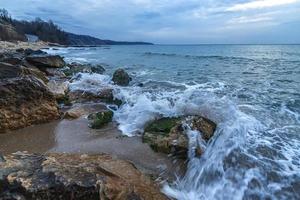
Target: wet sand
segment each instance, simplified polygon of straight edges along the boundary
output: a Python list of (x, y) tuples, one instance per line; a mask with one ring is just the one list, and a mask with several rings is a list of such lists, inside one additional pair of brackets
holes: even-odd
[(173, 163), (174, 161), (166, 155), (154, 152), (147, 144), (143, 144), (140, 137), (126, 137), (122, 136), (115, 123), (112, 122), (103, 128), (98, 130), (90, 129), (88, 126), (87, 113), (97, 110), (105, 109), (105, 106), (101, 105), (84, 105), (87, 112), (84, 116), (74, 120), (69, 120), (65, 119), (45, 124), (37, 125), (18, 130), (5, 134), (0, 134), (0, 152), (6, 154), (21, 151), (27, 151), (31, 153), (59, 152), (72, 153), (85, 153), (90, 154), (101, 153), (105, 153), (133, 162), (138, 168), (146, 173), (157, 175), (161, 175), (163, 177), (169, 177), (174, 175), (174, 171), (179, 171), (181, 164), (177, 165)]

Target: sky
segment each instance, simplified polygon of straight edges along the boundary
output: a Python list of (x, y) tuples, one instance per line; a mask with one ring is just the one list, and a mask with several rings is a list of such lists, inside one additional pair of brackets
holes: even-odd
[(0, 0), (0, 7), (7, 9), (12, 16), (17, 19), (31, 20), (39, 17), (45, 20), (52, 20), (63, 29), (70, 32), (94, 36), (103, 39), (109, 39), (121, 41), (144, 41), (162, 44), (263, 44), (300, 43), (300, 0)]

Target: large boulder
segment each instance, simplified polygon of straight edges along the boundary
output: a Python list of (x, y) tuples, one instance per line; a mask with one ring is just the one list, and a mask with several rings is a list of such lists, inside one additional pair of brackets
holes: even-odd
[(114, 72), (112, 80), (115, 84), (122, 86), (127, 86), (132, 79), (131, 78), (128, 74), (124, 69), (118, 69)]
[[(183, 117), (165, 118), (159, 119), (149, 124), (145, 129), (143, 136), (143, 142), (148, 143), (152, 149), (156, 151), (175, 155), (176, 157), (185, 159), (187, 157), (188, 147), (188, 138), (185, 132), (185, 128), (183, 126), (184, 123), (188, 124), (192, 130), (196, 130), (200, 133), (203, 140), (207, 142), (213, 135), (216, 128), (216, 124), (210, 120), (203, 117), (197, 116), (189, 116), (187, 117)], [(195, 149), (197, 154), (202, 154), (203, 150), (198, 148)]]
[(60, 68), (64, 67), (66, 63), (65, 62), (61, 56), (55, 55), (38, 55), (40, 56), (32, 55), (34, 56), (30, 56), (26, 57), (26, 61), (42, 70), (46, 68)]
[(150, 178), (144, 175), (132, 164), (126, 161), (116, 159), (104, 154), (96, 155), (62, 154), (49, 154), (43, 155), (20, 153), (4, 156), (2, 162), (0, 159), (0, 199), (8, 199), (12, 200), (23, 199), (63, 200), (67, 199), (80, 200), (88, 199), (89, 200), (109, 200), (113, 199), (118, 200), (157, 200), (168, 199), (162, 195), (156, 185), (152, 182)]
[(5, 132), (8, 130), (12, 130), (28, 126), (34, 124), (44, 123), (53, 120), (58, 119), (60, 115), (58, 109), (56, 101), (54, 96), (44, 84), (43, 82), (33, 76), (25, 76), (21, 77), (6, 79), (2, 79), (0, 82), (0, 132)]

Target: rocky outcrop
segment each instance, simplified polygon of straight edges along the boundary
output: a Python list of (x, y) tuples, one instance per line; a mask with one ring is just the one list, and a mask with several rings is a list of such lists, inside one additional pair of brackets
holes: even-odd
[(168, 199), (162, 195), (150, 179), (137, 170), (133, 164), (122, 160), (115, 159), (110, 156), (103, 154), (97, 155), (53, 154), (41, 155), (21, 153), (16, 154), (5, 156), (0, 161), (0, 199), (9, 199), (11, 200), (24, 199), (63, 200), (68, 199), (79, 200), (77, 199), (100, 200), (106, 199), (127, 200), (155, 200)]
[(12, 65), (8, 63), (4, 63), (0, 62), (0, 79), (5, 79), (19, 77), (27, 75), (32, 75), (46, 83), (47, 81), (48, 83), (48, 79), (44, 73), (34, 68), (28, 68), (21, 66)]
[(33, 124), (37, 124), (51, 121), (52, 120), (58, 119), (60, 115), (58, 110), (56, 101), (53, 95), (44, 84), (38, 79), (33, 76), (25, 76), (23, 77), (19, 77), (7, 79), (2, 79), (0, 82), (0, 92), (1, 96), (0, 99), (0, 132), (3, 132), (28, 126)]
[(41, 70), (45, 70), (45, 68), (60, 68), (64, 67), (66, 63), (65, 62), (61, 56), (55, 55), (44, 55), (46, 56), (41, 55), (37, 56), (33, 55), (35, 56), (30, 56), (26, 57), (26, 61), (33, 65), (37, 67)]
[[(187, 117), (163, 118), (155, 121), (151, 123), (145, 128), (145, 132), (143, 136), (143, 142), (148, 143), (152, 149), (156, 151), (175, 155), (176, 157), (185, 159), (187, 157), (188, 147), (188, 138), (185, 132), (183, 125), (185, 123), (189, 125), (192, 130), (196, 130), (200, 133), (202, 138), (207, 142), (213, 135), (216, 128), (216, 124), (210, 120), (203, 117), (197, 116), (189, 116)], [(204, 151), (200, 148), (196, 149), (198, 155)]]
[(126, 86), (129, 85), (130, 80), (131, 82), (131, 78), (128, 74), (124, 69), (118, 69), (114, 72), (112, 80), (115, 84), (122, 86)]
[(113, 112), (109, 110), (105, 111), (103, 111), (95, 113), (93, 113), (88, 116), (89, 121), (89, 127), (95, 129), (99, 129), (106, 125), (107, 124), (112, 121), (113, 116)]

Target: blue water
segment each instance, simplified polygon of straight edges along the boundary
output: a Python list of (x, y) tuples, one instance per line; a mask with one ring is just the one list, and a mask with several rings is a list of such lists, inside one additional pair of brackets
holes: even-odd
[[(129, 136), (142, 133), (145, 123), (159, 116), (174, 116), (192, 114), (201, 114), (215, 121), (218, 125), (215, 135), (206, 146), (206, 151), (202, 157), (190, 157), (187, 171), (185, 175), (172, 184), (166, 185), (161, 190), (174, 199), (180, 199), (300, 199), (300, 49), (300, 45), (195, 45), (191, 46), (179, 45), (154, 45), (150, 46), (108, 46), (93, 48), (71, 48), (55, 50), (49, 50), (48, 52), (65, 56), (66, 60), (86, 63), (103, 64), (110, 76), (116, 68), (125, 68), (133, 78), (130, 87), (115, 87), (115, 95), (126, 103), (115, 113), (114, 120), (119, 123), (119, 129), (125, 134)], [(86, 75), (83, 83), (106, 80), (105, 84), (109, 84), (109, 77)], [(138, 87), (139, 83), (143, 83), (143, 87)], [(84, 84), (85, 89), (90, 89)]]

